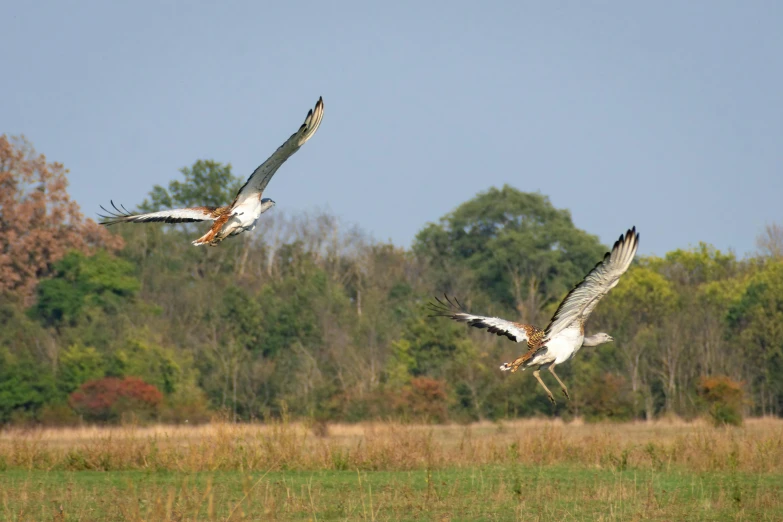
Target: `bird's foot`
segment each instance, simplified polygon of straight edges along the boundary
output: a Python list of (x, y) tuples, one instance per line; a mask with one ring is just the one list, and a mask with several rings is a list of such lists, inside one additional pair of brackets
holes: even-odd
[(562, 391), (565, 396), (569, 401), (570, 399), (570, 395), (567, 389), (565, 388), (561, 388)]
[(549, 399), (553, 405), (556, 405), (556, 401), (552, 394), (551, 393), (547, 395)]

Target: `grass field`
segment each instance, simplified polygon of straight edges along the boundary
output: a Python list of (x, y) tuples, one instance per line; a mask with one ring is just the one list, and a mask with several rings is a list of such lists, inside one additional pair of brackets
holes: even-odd
[(743, 428), (713, 428), (703, 423), (667, 422), (622, 424), (589, 424), (534, 420), (464, 426), (409, 426), (390, 423), (320, 426), (284, 422), (264, 425), (236, 425), (217, 423), (199, 427), (95, 428), (44, 430), (11, 430), (0, 434), (0, 520), (591, 520), (783, 520), (783, 421), (771, 419), (748, 420)]

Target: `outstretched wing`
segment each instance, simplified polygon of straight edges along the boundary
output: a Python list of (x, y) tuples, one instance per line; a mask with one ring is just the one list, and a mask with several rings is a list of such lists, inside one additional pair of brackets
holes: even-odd
[(456, 321), (466, 323), (470, 326), (482, 329), (487, 329), (488, 332), (508, 337), (511, 341), (520, 342), (526, 341), (539, 336), (542, 331), (531, 325), (518, 323), (495, 317), (488, 317), (475, 315), (465, 312), (460, 303), (454, 297), (454, 302), (444, 295), (445, 302), (436, 297), (437, 304), (433, 303), (429, 303), (430, 309), (434, 312), (431, 317), (441, 316), (450, 318)]
[(226, 207), (198, 207), (167, 210), (142, 214), (133, 214), (126, 209), (121, 204), (119, 208), (111, 201), (114, 211), (109, 211), (101, 205), (101, 209), (108, 215), (98, 215), (103, 220), (99, 224), (109, 226), (118, 223), (132, 222), (133, 223), (154, 222), (179, 223), (205, 221), (213, 221), (226, 211)]
[(231, 207), (239, 205), (246, 199), (254, 196), (258, 197), (263, 191), (279, 167), (316, 133), (323, 117), (324, 109), (323, 99), (320, 97), (314, 108), (309, 111), (304, 122), (297, 131), (262, 164), (257, 168), (240, 189)]
[(596, 265), (581, 282), (570, 291), (557, 309), (545, 331), (545, 339), (550, 339), (579, 320), (584, 323), (600, 299), (616, 286), (621, 276), (629, 267), (636, 253), (638, 247), (639, 235), (634, 227), (629, 230), (616, 241), (611, 251), (606, 253), (603, 260)]

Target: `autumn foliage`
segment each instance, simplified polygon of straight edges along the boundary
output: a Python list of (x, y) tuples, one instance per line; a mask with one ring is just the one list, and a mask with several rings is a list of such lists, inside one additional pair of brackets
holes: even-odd
[(410, 385), (405, 387), (398, 397), (397, 409), (403, 416), (422, 421), (437, 422), (445, 422), (448, 417), (448, 395), (445, 381), (426, 377), (416, 377), (411, 380)]
[(29, 302), (38, 281), (49, 274), (51, 265), (71, 250), (89, 253), (100, 247), (115, 251), (123, 246), (122, 239), (109, 233), (92, 220), (83, 218), (77, 203), (71, 200), (67, 192), (67, 170), (60, 163), (47, 163), (44, 155), (35, 153), (31, 145), (23, 138), (10, 139), (5, 135), (0, 135), (0, 292), (10, 292)]
[(700, 398), (715, 426), (722, 425), (742, 425), (742, 414), (741, 410), (743, 399), (742, 383), (725, 376), (700, 377), (698, 390)]
[[(640, 256), (590, 317), (587, 333), (609, 332), (617, 341), (584, 351), (557, 369), (572, 398), (564, 399), (552, 375), (541, 376), (557, 397), (554, 407), (530, 373), (503, 374), (497, 365), (518, 356), (522, 347), (504, 338), (431, 315), (426, 305), (435, 295), (454, 294), (471, 312), (545, 325), (564, 295), (604, 256), (607, 246), (574, 224), (568, 210), (555, 208), (545, 195), (492, 187), (420, 230), (409, 249), (385, 243), (327, 213), (265, 213), (261, 229), (207, 250), (192, 247), (194, 225), (122, 225), (109, 229), (124, 238), (125, 248), (111, 251), (121, 242), (81, 215), (66, 193), (66, 170), (33, 152), (25, 140), (0, 137), (0, 424), (78, 423), (78, 415), (103, 422), (120, 420), (125, 404), (139, 398), (84, 383), (108, 376), (135, 376), (156, 386), (165, 396), (163, 404), (146, 409), (158, 421), (188, 424), (208, 419), (213, 411), (227, 410), (232, 420), (299, 418), (324, 425), (386, 418), (409, 422), (460, 422), (554, 415), (592, 421), (709, 415), (723, 424), (744, 415), (783, 415), (783, 261), (778, 254), (779, 227), (770, 226), (759, 246), (764, 254), (741, 259), (705, 244), (661, 256)], [(164, 188), (156, 185), (136, 210), (220, 203), (245, 180), (232, 175), (228, 165), (200, 159)], [(727, 375), (742, 383), (743, 401), (732, 398), (739, 391), (727, 381), (717, 387), (698, 381), (700, 375)], [(72, 412), (67, 399), (76, 389), (78, 394)]]
[(126, 377), (122, 379), (110, 377), (86, 382), (70, 395), (69, 402), (72, 408), (84, 416), (85, 420), (98, 421), (115, 421), (121, 418), (123, 414), (132, 412), (141, 419), (154, 417), (163, 399), (162, 393), (153, 385), (147, 383), (137, 377)]

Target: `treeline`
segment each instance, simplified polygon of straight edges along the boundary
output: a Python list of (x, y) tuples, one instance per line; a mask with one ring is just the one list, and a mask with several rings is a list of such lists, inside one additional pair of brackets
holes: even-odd
[[(611, 332), (616, 342), (585, 350), (558, 370), (573, 394), (553, 408), (529, 373), (502, 374), (497, 367), (525, 349), (511, 342), (440, 318), (429, 318), (425, 304), (435, 295), (456, 295), (470, 311), (544, 325), (561, 299), (608, 250), (596, 237), (575, 227), (568, 211), (554, 208), (546, 196), (505, 187), (485, 191), (419, 232), (410, 250), (378, 242), (326, 213), (288, 216), (278, 208), (264, 215), (258, 229), (208, 249), (190, 245), (203, 226), (120, 225), (107, 231), (82, 216), (66, 194), (66, 169), (36, 154), (26, 142), (2, 137), (0, 148), (0, 422), (117, 421), (127, 412), (167, 422), (199, 422), (220, 409), (235, 419), (271, 418), (286, 413), (319, 421), (382, 418), (439, 421), (464, 421), (540, 415), (627, 419), (673, 414), (689, 417), (729, 406), (747, 415), (781, 414), (783, 399), (783, 230), (771, 225), (759, 239), (759, 256), (743, 260), (705, 245), (656, 257), (640, 257), (590, 318), (587, 330)], [(154, 186), (142, 209), (229, 202), (242, 180), (232, 175), (230, 165), (200, 160), (167, 187)], [(618, 223), (618, 235), (633, 223)]]

